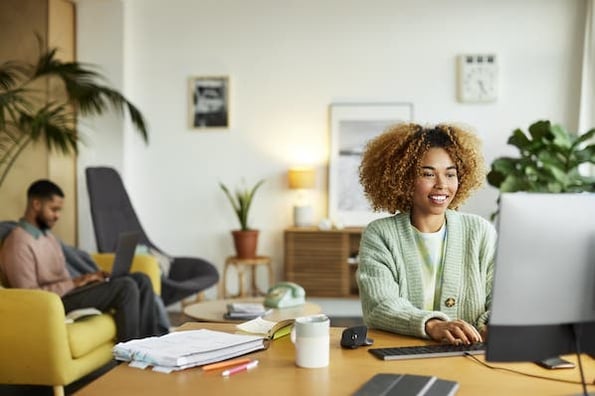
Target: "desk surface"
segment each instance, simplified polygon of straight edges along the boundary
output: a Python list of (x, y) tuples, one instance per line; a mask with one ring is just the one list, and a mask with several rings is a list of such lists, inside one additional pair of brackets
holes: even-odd
[[(196, 320), (210, 322), (231, 322), (238, 323), (245, 322), (245, 319), (237, 320), (227, 320), (223, 316), (227, 309), (227, 303), (250, 302), (264, 303), (264, 298), (261, 297), (247, 298), (243, 298), (207, 301), (196, 303), (189, 305), (184, 308), (184, 314)], [(276, 309), (272, 309), (272, 312), (262, 318), (276, 322), (286, 319), (290, 319), (302, 316), (317, 314), (321, 312), (321, 306), (307, 302), (305, 304), (295, 307)]]
[[(582, 393), (582, 386), (532, 378), (517, 374), (487, 368), (467, 357), (455, 357), (394, 361), (382, 361), (375, 358), (364, 348), (349, 350), (342, 349), (339, 344), (342, 328), (331, 328), (331, 343), (330, 364), (327, 368), (307, 369), (295, 367), (295, 351), (288, 336), (275, 340), (268, 350), (251, 353), (251, 357), (260, 361), (256, 369), (227, 378), (221, 377), (221, 372), (203, 372), (199, 367), (169, 374), (163, 374), (150, 371), (131, 368), (125, 364), (121, 364), (79, 391), (76, 395), (128, 395), (135, 394), (152, 395), (185, 394), (241, 395), (245, 394), (290, 395), (351, 395), (376, 373), (390, 373), (428, 375), (459, 382), (458, 396), (473, 395), (570, 395)], [(563, 370), (545, 370), (530, 362), (509, 364), (493, 364), (499, 367), (510, 368), (533, 374), (579, 381), (578, 368)], [(370, 331), (369, 336), (375, 340), (374, 347), (383, 347), (426, 344), (425, 341), (378, 331)], [(183, 330), (205, 328), (224, 331), (235, 331), (233, 324), (188, 323), (179, 328)], [(587, 382), (592, 383), (595, 377), (595, 360), (587, 356), (582, 357)], [(574, 355), (566, 359), (576, 362)], [(589, 391), (595, 391), (595, 386), (590, 386)]]

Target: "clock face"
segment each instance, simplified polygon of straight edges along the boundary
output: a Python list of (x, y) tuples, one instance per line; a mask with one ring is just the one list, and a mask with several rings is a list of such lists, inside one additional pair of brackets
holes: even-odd
[(497, 86), (498, 68), (496, 62), (496, 57), (493, 55), (460, 55), (459, 60), (458, 99), (462, 102), (494, 102), (497, 98)]

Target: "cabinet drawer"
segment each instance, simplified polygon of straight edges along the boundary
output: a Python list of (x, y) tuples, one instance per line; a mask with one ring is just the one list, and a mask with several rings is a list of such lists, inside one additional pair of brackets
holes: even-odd
[(303, 286), (308, 296), (349, 296), (354, 292), (353, 265), (348, 265), (348, 259), (357, 254), (362, 229), (355, 229), (328, 231), (294, 229), (285, 231), (285, 278), (289, 281), (295, 282)]

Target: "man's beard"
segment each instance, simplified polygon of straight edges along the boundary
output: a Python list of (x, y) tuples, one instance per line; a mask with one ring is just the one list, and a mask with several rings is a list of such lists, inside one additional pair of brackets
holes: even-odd
[(35, 219), (36, 222), (39, 229), (44, 230), (48, 230), (51, 228), (44, 218), (40, 215), (38, 214)]

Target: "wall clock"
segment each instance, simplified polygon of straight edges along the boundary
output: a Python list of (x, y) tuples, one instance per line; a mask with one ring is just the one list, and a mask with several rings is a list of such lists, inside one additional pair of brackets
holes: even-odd
[(458, 56), (458, 93), (457, 97), (460, 102), (475, 103), (496, 101), (498, 94), (498, 68), (496, 56), (493, 54), (469, 54)]

